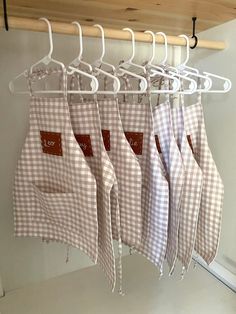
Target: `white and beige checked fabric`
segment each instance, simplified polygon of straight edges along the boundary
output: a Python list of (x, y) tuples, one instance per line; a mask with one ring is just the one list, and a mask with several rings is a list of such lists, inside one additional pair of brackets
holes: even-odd
[(164, 165), (168, 174), (170, 203), (169, 204), (169, 213), (168, 236), (166, 256), (168, 264), (170, 269), (170, 273), (173, 272), (177, 256), (178, 248), (178, 236), (180, 213), (180, 207), (182, 195), (182, 191), (184, 182), (184, 169), (181, 155), (174, 136), (171, 116), (170, 105), (168, 97), (167, 97), (165, 102), (157, 106), (153, 109), (154, 129), (155, 136), (157, 136), (159, 140)]
[(216, 255), (218, 247), (220, 234), (223, 200), (224, 189), (222, 181), (218, 172), (209, 147), (206, 134), (204, 118), (200, 94), (197, 104), (186, 107), (185, 111), (187, 132), (191, 137), (192, 144), (195, 158), (201, 168), (203, 175), (203, 183), (200, 209), (199, 214), (195, 247), (196, 252), (209, 264), (213, 261)]
[[(129, 134), (126, 132), (133, 132), (130, 134), (141, 134), (142, 142), (140, 143), (141, 147), (140, 153), (136, 155), (140, 163), (142, 174), (142, 197), (141, 201), (142, 207), (142, 237), (140, 245), (134, 248), (158, 267), (162, 268), (166, 252), (168, 223), (169, 191), (168, 186), (163, 165), (157, 151), (156, 146), (153, 127), (152, 112), (150, 107), (150, 103), (133, 102), (133, 103), (124, 102), (119, 104), (122, 125), (126, 135)], [(130, 141), (131, 146), (135, 148), (136, 143), (131, 136)]]
[(118, 189), (114, 169), (105, 150), (101, 132), (100, 120), (98, 108), (98, 104), (95, 102), (70, 102), (69, 104), (72, 127), (75, 135), (75, 137), (82, 136), (89, 138), (85, 143), (80, 142), (81, 145), (89, 145), (91, 150), (89, 154), (86, 157), (87, 162), (96, 179), (97, 185), (97, 200), (98, 222), (98, 263), (105, 273), (113, 290), (114, 290), (116, 280), (115, 259), (112, 236), (111, 211), (110, 195), (112, 188), (116, 197), (116, 213), (119, 213), (118, 202)]
[[(67, 100), (65, 96), (59, 98), (31, 96), (30, 105), (30, 116), (29, 129), (17, 167), (14, 188), (14, 214), (15, 236), (41, 237), (49, 240), (58, 241), (79, 248), (89, 256), (93, 262), (97, 262), (98, 250), (98, 227), (96, 195), (97, 195), (96, 181), (75, 138), (71, 127), (70, 116)], [(30, 81), (41, 76), (37, 74), (29, 77)], [(64, 79), (64, 88), (66, 83)]]
[[(139, 245), (141, 239), (142, 229), (141, 202), (141, 192), (142, 178), (140, 166), (138, 160), (130, 146), (124, 134), (121, 122), (117, 101), (111, 99), (107, 99), (98, 102), (101, 122), (103, 132), (108, 132), (104, 136), (105, 144), (109, 143), (109, 145), (105, 145), (107, 152), (114, 167), (118, 183), (118, 188), (119, 192), (118, 195), (121, 226), (121, 236), (122, 242), (129, 246), (135, 246)], [(112, 218), (113, 238), (117, 240), (116, 216), (112, 207)]]
[(180, 150), (185, 172), (180, 211), (180, 218), (178, 238), (178, 254), (177, 256), (186, 271), (188, 270), (191, 260), (195, 242), (199, 210), (200, 208), (201, 194), (203, 179), (202, 172), (195, 159), (191, 147), (191, 136), (186, 133), (185, 122), (185, 110), (183, 100), (183, 96), (181, 96), (181, 102), (179, 106), (172, 108), (172, 118), (174, 134)]

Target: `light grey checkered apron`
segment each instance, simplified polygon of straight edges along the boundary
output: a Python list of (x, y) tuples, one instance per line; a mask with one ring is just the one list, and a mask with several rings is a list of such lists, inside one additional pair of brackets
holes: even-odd
[(167, 240), (168, 217), (169, 199), (169, 191), (164, 168), (156, 147), (153, 125), (152, 113), (149, 100), (145, 104), (144, 100), (143, 102), (128, 102), (120, 103), (119, 106), (122, 123), (125, 134), (139, 161), (141, 167), (142, 175), (142, 217), (143, 223), (141, 244), (134, 248), (148, 259), (162, 270), (163, 262), (165, 257)]
[(216, 255), (218, 247), (220, 234), (223, 200), (224, 189), (222, 181), (218, 172), (209, 147), (208, 144), (205, 126), (202, 104), (201, 103), (201, 96), (199, 93), (198, 101), (196, 104), (185, 108), (186, 124), (187, 133), (191, 136), (192, 145), (195, 158), (201, 168), (203, 175), (203, 183), (200, 208), (195, 246), (196, 251), (208, 264), (212, 262)]
[[(120, 118), (117, 100), (106, 99), (99, 101), (99, 109), (104, 141), (107, 152), (114, 167), (118, 183), (119, 206), (121, 222), (121, 234), (122, 242), (130, 246), (136, 246), (140, 244), (142, 229), (141, 202), (141, 186), (142, 182), (140, 165), (124, 134)], [(112, 218), (113, 238), (117, 239), (116, 221), (114, 212), (112, 209)]]
[[(98, 227), (96, 193), (97, 195), (96, 181), (73, 134), (70, 119), (70, 115), (66, 95), (66, 75), (63, 75), (64, 96), (59, 98), (47, 97), (34, 97), (31, 92), (30, 107), (30, 116), (29, 129), (17, 167), (14, 188), (14, 210), (15, 236), (22, 236), (41, 237), (50, 240), (58, 241), (79, 248), (89, 256), (93, 262), (97, 262), (98, 248)], [(44, 75), (40, 71), (29, 77), (29, 84), (31, 89), (31, 81)]]
[(190, 264), (195, 243), (197, 226), (199, 209), (200, 209), (201, 194), (203, 179), (202, 172), (193, 155), (191, 144), (191, 136), (186, 131), (185, 123), (186, 118), (185, 117), (184, 96), (180, 95), (180, 105), (172, 108), (172, 118), (174, 134), (178, 144), (181, 154), (184, 167), (184, 174), (185, 172), (180, 212), (180, 220), (178, 238), (178, 257), (185, 269), (187, 271)]
[(162, 153), (163, 162), (166, 168), (168, 174), (169, 184), (169, 195), (170, 199), (169, 208), (169, 213), (168, 236), (166, 257), (170, 269), (170, 273), (173, 272), (177, 256), (178, 248), (178, 236), (180, 213), (180, 207), (182, 195), (182, 191), (184, 182), (184, 169), (181, 155), (174, 136), (171, 116), (169, 96), (166, 96), (165, 102), (154, 107), (153, 111), (154, 127), (154, 131), (155, 135), (158, 140), (158, 144)]
[[(114, 290), (116, 280), (115, 259), (112, 236), (111, 208), (110, 196), (112, 189), (116, 207), (115, 213), (119, 214), (118, 191), (117, 181), (115, 175), (114, 169), (108, 156), (103, 143), (98, 105), (96, 101), (84, 101), (76, 102), (72, 97), (69, 106), (72, 126), (75, 136), (83, 150), (88, 164), (96, 179), (97, 185), (98, 235), (98, 264), (100, 264), (108, 279), (113, 290)], [(116, 219), (116, 224), (119, 223), (119, 219)], [(82, 84), (78, 81), (77, 81), (78, 85)], [(72, 81), (72, 87), (75, 85)]]

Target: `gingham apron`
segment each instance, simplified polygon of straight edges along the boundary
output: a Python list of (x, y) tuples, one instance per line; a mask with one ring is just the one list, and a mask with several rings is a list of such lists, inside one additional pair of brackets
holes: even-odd
[[(97, 185), (97, 199), (98, 221), (98, 263), (105, 273), (113, 290), (114, 290), (116, 280), (115, 257), (112, 236), (111, 213), (111, 206), (110, 197), (112, 188), (114, 192), (113, 194), (116, 199), (116, 213), (119, 214), (118, 201), (118, 188), (114, 170), (106, 151), (103, 143), (98, 106), (97, 101), (83, 101), (77, 102), (71, 97), (69, 105), (71, 121), (75, 137), (82, 148), (90, 168), (96, 179)], [(71, 85), (72, 89), (74, 85), (72, 81)]]
[(96, 181), (73, 134), (70, 119), (70, 115), (66, 95), (66, 75), (63, 73), (63, 82), (64, 96), (59, 98), (47, 97), (36, 97), (32, 95), (31, 84), (33, 79), (39, 79), (46, 74), (40, 71), (29, 77), (29, 84), (31, 93), (29, 131), (24, 144), (20, 158), (17, 165), (14, 188), (14, 214), (15, 236), (41, 237), (49, 240), (58, 241), (79, 248), (89, 256), (93, 262), (97, 262), (98, 248), (98, 227), (96, 193), (97, 195)]
[[(122, 242), (131, 247), (139, 245), (141, 239), (142, 229), (141, 202), (141, 186), (142, 182), (140, 165), (124, 134), (120, 118), (117, 100), (107, 99), (99, 101), (99, 108), (104, 142), (107, 152), (114, 167), (118, 182), (119, 198), (119, 206), (121, 222), (121, 236)], [(113, 238), (117, 240), (117, 232), (115, 215), (112, 209), (112, 218)]]
[(142, 173), (142, 198), (141, 202), (142, 206), (142, 218), (143, 222), (142, 231), (142, 237), (140, 245), (134, 248), (162, 270), (164, 260), (166, 251), (168, 221), (169, 191), (164, 169), (162, 162), (156, 149), (153, 126), (152, 113), (149, 101), (145, 102), (128, 102), (120, 103), (119, 106), (122, 124), (125, 134), (139, 161)]
[(198, 101), (196, 104), (185, 108), (186, 124), (187, 134), (190, 134), (194, 155), (194, 156), (203, 173), (203, 183), (200, 209), (199, 213), (195, 248), (196, 252), (209, 264), (213, 261), (216, 255), (218, 247), (221, 227), (221, 222), (223, 202), (224, 187), (214, 161), (208, 144), (201, 99), (201, 94), (199, 94)]
[(156, 137), (157, 147), (159, 147), (166, 170), (168, 174), (169, 188), (169, 213), (168, 236), (166, 256), (170, 270), (170, 274), (173, 272), (178, 252), (178, 235), (180, 215), (180, 207), (182, 195), (182, 191), (184, 182), (184, 169), (181, 155), (174, 136), (171, 116), (169, 96), (167, 94), (165, 102), (154, 107), (153, 111), (154, 127), (154, 132)]
[(180, 95), (180, 105), (172, 107), (172, 118), (174, 134), (180, 150), (185, 172), (180, 211), (180, 220), (178, 238), (178, 254), (177, 256), (183, 266), (183, 270), (187, 271), (190, 264), (195, 243), (197, 226), (199, 209), (200, 209), (201, 194), (203, 179), (202, 172), (193, 155), (191, 144), (191, 136), (186, 131), (185, 123), (186, 118), (185, 117), (184, 96)]

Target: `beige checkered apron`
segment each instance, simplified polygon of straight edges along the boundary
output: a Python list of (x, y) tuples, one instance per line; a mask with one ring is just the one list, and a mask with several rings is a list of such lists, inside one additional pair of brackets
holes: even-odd
[[(106, 99), (98, 102), (101, 121), (103, 138), (106, 150), (114, 167), (118, 183), (119, 206), (121, 222), (121, 234), (122, 242), (130, 246), (135, 246), (139, 245), (141, 239), (142, 227), (141, 204), (141, 185), (142, 181), (141, 176), (141, 171), (139, 163), (124, 134), (121, 122), (117, 101), (110, 99)], [(117, 240), (116, 216), (112, 205), (112, 218), (113, 238)]]
[[(97, 262), (98, 248), (98, 228), (96, 195), (97, 195), (96, 181), (74, 136), (71, 125), (70, 116), (66, 95), (66, 75), (63, 75), (63, 87), (65, 92), (64, 96), (59, 98), (47, 97), (36, 97), (31, 94), (30, 105), (30, 116), (29, 129), (17, 167), (14, 188), (14, 210), (15, 236), (22, 236), (40, 237), (68, 244), (80, 249), (90, 257), (93, 262)], [(39, 78), (46, 73), (39, 72), (29, 77), (30, 88), (32, 79)]]
[(155, 134), (160, 152), (161, 150), (164, 165), (168, 174), (169, 184), (169, 198), (170, 196), (169, 205), (169, 213), (168, 236), (166, 257), (170, 269), (170, 273), (173, 272), (177, 256), (178, 248), (178, 236), (180, 213), (180, 206), (181, 202), (182, 192), (184, 181), (184, 169), (181, 155), (174, 136), (172, 122), (170, 107), (169, 97), (167, 96), (165, 102), (157, 106), (153, 109), (154, 129)]
[(142, 207), (142, 218), (143, 222), (142, 231), (142, 237), (140, 245), (134, 248), (162, 270), (163, 261), (164, 261), (166, 251), (168, 220), (169, 194), (168, 184), (165, 175), (165, 171), (158, 153), (156, 146), (153, 127), (152, 113), (149, 100), (145, 104), (144, 100), (143, 102), (128, 102), (120, 103), (119, 106), (122, 124), (127, 138), (140, 163), (142, 174), (142, 197), (141, 201)]
[[(83, 151), (88, 164), (96, 179), (97, 185), (98, 234), (98, 262), (105, 273), (113, 290), (114, 290), (116, 280), (115, 259), (112, 236), (111, 211), (111, 191), (113, 191), (113, 203), (115, 207), (116, 217), (116, 225), (119, 224), (119, 215), (118, 192), (118, 187), (113, 166), (112, 165), (106, 151), (103, 143), (98, 105), (96, 101), (85, 101), (75, 102), (72, 98), (69, 104), (72, 127), (76, 138)], [(77, 81), (78, 85), (81, 84)]]
[(186, 132), (185, 121), (186, 120), (185, 115), (184, 98), (181, 94), (180, 101), (180, 105), (176, 107), (172, 108), (172, 118), (174, 134), (180, 150), (185, 172), (180, 211), (180, 220), (178, 238), (178, 257), (185, 269), (187, 271), (190, 264), (194, 247), (196, 236), (199, 208), (200, 208), (201, 194), (203, 179), (202, 172), (193, 155), (191, 144), (191, 136)]
[(201, 95), (199, 94), (198, 102), (194, 105), (185, 108), (186, 124), (187, 134), (190, 135), (195, 158), (201, 168), (203, 175), (203, 183), (200, 209), (199, 214), (195, 247), (196, 252), (209, 264), (213, 261), (216, 255), (218, 247), (220, 234), (223, 200), (224, 189), (222, 181), (218, 172), (209, 147), (208, 144), (205, 126), (202, 104), (201, 103)]

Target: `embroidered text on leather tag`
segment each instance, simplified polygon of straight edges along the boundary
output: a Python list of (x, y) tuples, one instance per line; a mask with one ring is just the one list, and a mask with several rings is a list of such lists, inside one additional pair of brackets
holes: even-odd
[(142, 155), (143, 139), (143, 133), (139, 132), (124, 132), (127, 139), (131, 147), (136, 155)]
[(74, 135), (78, 143), (84, 154), (84, 156), (88, 157), (93, 156), (93, 152), (92, 147), (90, 135), (86, 134), (76, 134)]
[(62, 152), (61, 137), (61, 133), (55, 132), (40, 131), (41, 142), (42, 148), (43, 153), (61, 156), (63, 155)]
[(110, 151), (110, 130), (102, 130), (102, 135), (104, 144), (106, 151)]
[(162, 154), (161, 148), (158, 135), (155, 135), (156, 146), (159, 153), (160, 154)]
[(192, 143), (191, 136), (189, 135), (187, 135), (187, 138), (188, 142), (193, 154), (194, 154), (193, 146)]

